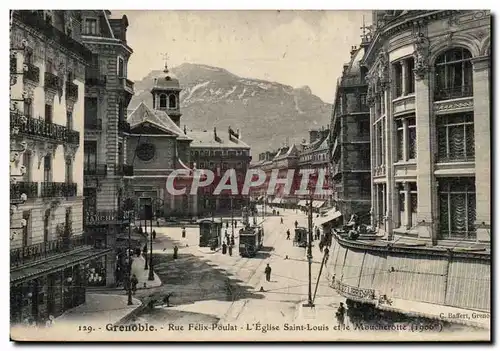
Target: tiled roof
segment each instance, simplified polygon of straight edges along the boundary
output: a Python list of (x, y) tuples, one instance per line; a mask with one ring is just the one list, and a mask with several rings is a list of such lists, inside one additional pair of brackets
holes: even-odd
[(213, 131), (188, 131), (187, 136), (193, 140), (189, 147), (193, 148), (208, 147), (215, 148), (219, 147), (222, 148), (241, 148), (248, 149), (251, 147), (239, 139), (233, 138), (229, 138), (229, 134), (227, 132), (217, 132), (217, 141)]
[(178, 139), (185, 140), (191, 140), (170, 118), (165, 111), (154, 110), (149, 107), (142, 101), (137, 107), (137, 108), (130, 113), (127, 118), (127, 122), (130, 123), (132, 129), (133, 128), (145, 122), (148, 122), (168, 132), (178, 136)]

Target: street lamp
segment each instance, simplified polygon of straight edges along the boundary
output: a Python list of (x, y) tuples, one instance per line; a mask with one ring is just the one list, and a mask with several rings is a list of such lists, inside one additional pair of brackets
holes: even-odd
[(308, 303), (303, 305), (303, 307), (314, 307), (312, 296), (312, 258), (313, 260), (312, 251), (312, 241), (313, 237), (312, 233), (313, 219), (313, 213), (312, 198), (313, 200), (312, 188), (310, 188), (310, 197), (308, 205), (308, 246), (307, 250), (308, 268)]
[(133, 211), (129, 210), (128, 215), (129, 222), (128, 239), (128, 305), (133, 305), (132, 296), (132, 288), (131, 279), (132, 273), (131, 269), (132, 265), (131, 244), (131, 226), (133, 215)]

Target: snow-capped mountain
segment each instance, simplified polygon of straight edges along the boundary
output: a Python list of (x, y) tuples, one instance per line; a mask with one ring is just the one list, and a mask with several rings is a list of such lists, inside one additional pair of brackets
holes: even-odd
[[(215, 126), (220, 130), (227, 130), (228, 126), (240, 130), (243, 140), (251, 146), (255, 161), (259, 152), (275, 149), (283, 145), (288, 139), (289, 143), (298, 142), (307, 137), (309, 129), (321, 127), (329, 123), (331, 110), (331, 105), (323, 102), (320, 98), (312, 94), (308, 86), (297, 88), (274, 82), (240, 77), (221, 68), (198, 64), (185, 63), (170, 70), (179, 80), (182, 88), (181, 97), (181, 126), (186, 125), (188, 129), (211, 129)], [(153, 79), (163, 73), (159, 70), (153, 71), (140, 81), (135, 82), (135, 94), (127, 109), (134, 109), (142, 100), (151, 107), (152, 99), (150, 92), (153, 83)]]

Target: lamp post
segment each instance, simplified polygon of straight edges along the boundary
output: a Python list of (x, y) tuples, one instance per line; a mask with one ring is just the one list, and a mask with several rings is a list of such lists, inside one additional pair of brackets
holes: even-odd
[(148, 278), (149, 282), (154, 280), (153, 261), (152, 257), (153, 245), (153, 222), (152, 209), (152, 205), (151, 205), (146, 208), (148, 209), (146, 212), (145, 220), (146, 224), (149, 217), (150, 221), (150, 241), (149, 260), (149, 273)]
[(129, 220), (128, 241), (128, 301), (127, 305), (133, 305), (132, 298), (132, 289), (131, 278), (132, 274), (131, 269), (132, 264), (131, 245), (131, 229), (132, 217), (133, 211), (129, 210), (128, 215)]
[[(145, 224), (144, 228), (144, 232), (146, 235), (146, 239), (145, 252), (147, 252), (147, 234), (146, 217), (147, 219), (146, 212), (146, 205), (143, 205), (143, 213)], [(145, 259), (145, 264), (144, 269), (147, 270), (148, 270), (148, 260), (146, 256)], [(150, 253), (149, 253), (150, 255), (152, 254)]]
[(314, 307), (312, 296), (312, 258), (313, 260), (312, 251), (312, 241), (313, 237), (312, 232), (313, 210), (312, 203), (313, 196), (312, 191), (312, 187), (310, 190), (310, 196), (308, 206), (308, 246), (307, 250), (308, 268), (308, 303), (303, 305), (303, 307)]

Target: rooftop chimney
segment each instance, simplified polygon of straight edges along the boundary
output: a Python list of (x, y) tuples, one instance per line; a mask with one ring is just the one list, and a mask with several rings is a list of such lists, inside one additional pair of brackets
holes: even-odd
[(351, 57), (351, 58), (355, 55), (357, 51), (357, 47), (356, 46), (352, 46), (351, 49), (350, 53)]

